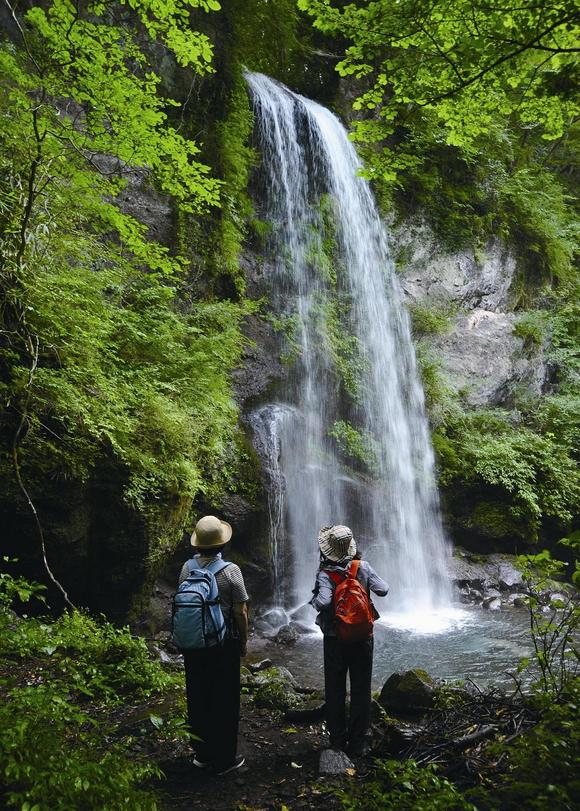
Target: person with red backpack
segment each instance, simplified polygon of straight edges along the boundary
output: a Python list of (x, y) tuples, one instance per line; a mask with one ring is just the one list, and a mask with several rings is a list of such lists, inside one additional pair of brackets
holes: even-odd
[[(311, 604), (319, 613), (316, 621), (324, 634), (324, 660), (326, 719), (332, 749), (344, 750), (353, 756), (364, 756), (369, 750), (371, 683), (373, 656), (373, 624), (378, 615), (370, 599), (370, 591), (381, 597), (388, 593), (388, 586), (366, 561), (360, 559), (351, 530), (345, 526), (322, 527), (319, 534), (320, 563)], [(350, 716), (347, 728), (345, 703), (347, 673), (350, 679)]]

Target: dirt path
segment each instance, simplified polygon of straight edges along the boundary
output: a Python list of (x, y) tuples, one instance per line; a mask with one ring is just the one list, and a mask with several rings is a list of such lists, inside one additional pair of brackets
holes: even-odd
[(176, 751), (174, 756), (159, 763), (167, 778), (160, 784), (163, 806), (168, 811), (175, 809), (198, 809), (205, 811), (276, 811), (313, 808), (338, 809), (340, 806), (332, 790), (337, 780), (318, 777), (318, 761), (321, 748), (326, 744), (322, 724), (292, 725), (275, 713), (254, 708), (249, 696), (243, 696), (238, 751), (246, 757), (246, 765), (236, 772), (221, 778), (210, 776), (194, 767), (186, 750)]

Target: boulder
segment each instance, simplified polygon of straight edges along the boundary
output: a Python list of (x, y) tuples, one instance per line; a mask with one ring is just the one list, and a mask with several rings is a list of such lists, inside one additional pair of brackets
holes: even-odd
[(501, 600), (499, 596), (492, 596), (494, 595), (484, 598), (483, 603), (483, 608), (493, 611), (501, 610)]
[(281, 627), (274, 638), (275, 644), (290, 646), (295, 644), (298, 640), (300, 636), (300, 632), (294, 627), (289, 625)]
[(321, 752), (319, 764), (319, 775), (338, 775), (347, 773), (348, 770), (354, 770), (354, 764), (342, 750), (326, 749)]
[(248, 666), (249, 670), (254, 674), (272, 667), (274, 662), (267, 658), (255, 663), (250, 663)]
[(502, 562), (499, 567), (499, 583), (500, 589), (508, 591), (517, 591), (521, 586), (523, 581), (521, 571), (514, 565), (508, 562)]
[(270, 628), (275, 629), (288, 625), (289, 618), (285, 610), (281, 608), (272, 608), (260, 616), (259, 619), (262, 623), (266, 623)]
[(256, 689), (253, 694), (253, 700), (256, 707), (284, 712), (301, 704), (301, 697), (296, 693), (297, 683), (291, 673), (285, 667), (273, 667), (255, 674), (253, 683)]
[(254, 683), (259, 686), (274, 682), (282, 683), (293, 689), (298, 687), (297, 681), (288, 669), (282, 666), (274, 666), (261, 671), (254, 675)]
[(527, 598), (525, 595), (519, 594), (514, 596), (513, 602), (513, 606), (518, 608), (527, 606)]
[(434, 684), (433, 680), (426, 671), (419, 669), (414, 669), (401, 673), (393, 673), (384, 684), (379, 697), (379, 702), (383, 708), (397, 712), (419, 712), (432, 707), (434, 702)]
[(303, 701), (298, 707), (287, 710), (284, 717), (287, 721), (305, 723), (312, 723), (324, 719), (326, 706), (324, 701), (322, 701), (318, 698), (313, 698)]

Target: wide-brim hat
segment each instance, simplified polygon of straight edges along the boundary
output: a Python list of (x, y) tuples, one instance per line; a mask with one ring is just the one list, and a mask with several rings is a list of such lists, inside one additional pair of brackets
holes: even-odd
[(340, 525), (324, 527), (319, 531), (318, 540), (320, 551), (325, 557), (334, 562), (339, 562), (346, 558), (351, 558), (356, 555), (357, 549), (352, 532), (349, 527)]
[(209, 549), (225, 545), (231, 539), (233, 532), (231, 525), (227, 522), (221, 520), (214, 516), (205, 516), (198, 521), (192, 534), (191, 541), (191, 546), (201, 549)]

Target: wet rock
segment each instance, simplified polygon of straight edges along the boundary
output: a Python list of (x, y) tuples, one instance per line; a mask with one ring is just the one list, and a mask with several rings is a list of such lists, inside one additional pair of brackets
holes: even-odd
[(281, 608), (273, 608), (261, 615), (259, 619), (273, 629), (279, 628), (288, 624), (289, 618), (286, 612)]
[(520, 593), (515, 592), (507, 595), (504, 600), (504, 604), (510, 606), (519, 606), (524, 604), (524, 595)]
[(257, 634), (262, 637), (268, 638), (272, 638), (276, 632), (269, 623), (259, 618), (252, 623), (252, 630)]
[(290, 618), (292, 621), (301, 622), (308, 624), (313, 623), (316, 616), (316, 612), (314, 608), (308, 604), (305, 604), (290, 612)]
[(300, 637), (300, 634), (296, 627), (289, 626), (283, 626), (277, 633), (274, 638), (275, 644), (290, 646), (295, 644)]
[(568, 603), (568, 599), (566, 595), (562, 593), (557, 592), (550, 594), (550, 605), (553, 607), (564, 607)]
[(499, 590), (495, 588), (491, 587), (485, 589), (483, 597), (484, 597), (484, 601), (489, 600), (493, 598), (501, 598), (501, 594)]
[(345, 774), (350, 769), (354, 769), (354, 764), (342, 750), (326, 749), (321, 752), (319, 764), (319, 775), (336, 775)]
[(518, 608), (527, 606), (527, 597), (524, 595), (515, 595), (513, 601), (513, 606)]
[(501, 600), (499, 596), (491, 596), (483, 599), (483, 607), (488, 610), (492, 611), (496, 611), (501, 610)]
[[(249, 339), (245, 345), (243, 359), (232, 375), (237, 402), (241, 403), (258, 397), (266, 391), (273, 381), (282, 379), (286, 371), (280, 360), (279, 338), (271, 324), (257, 315), (250, 315), (244, 321), (244, 336)], [(241, 264), (249, 283), (249, 287), (256, 286), (251, 284), (253, 275), (257, 272), (257, 265), (264, 266), (264, 262), (257, 262), (254, 257), (247, 256), (242, 258)], [(263, 291), (259, 291), (259, 295), (263, 295)]]
[(517, 591), (522, 584), (523, 580), (521, 571), (512, 564), (505, 562), (500, 564), (499, 569), (499, 585), (502, 590), (513, 591)]
[(277, 666), (268, 668), (254, 675), (254, 681), (256, 685), (262, 685), (274, 682), (282, 683), (292, 688), (293, 689), (298, 687), (298, 683), (292, 673), (286, 668), (282, 666)]
[(434, 684), (433, 680), (426, 671), (419, 669), (415, 669), (400, 673), (393, 673), (385, 683), (379, 697), (379, 702), (385, 709), (397, 712), (418, 712), (432, 707), (434, 700)]
[(303, 622), (291, 621), (288, 627), (297, 631), (299, 635), (311, 634), (316, 633), (316, 627), (312, 625), (309, 625)]
[(297, 683), (291, 673), (284, 667), (272, 667), (255, 675), (253, 684), (257, 686), (253, 696), (254, 704), (258, 707), (285, 712), (301, 703), (301, 698), (296, 692)]
[(249, 670), (254, 674), (267, 669), (273, 666), (273, 662), (267, 658), (255, 663), (250, 663), (248, 666)]
[(326, 704), (318, 698), (312, 698), (305, 701), (295, 708), (287, 710), (284, 717), (288, 721), (303, 723), (312, 723), (321, 720), (325, 717), (325, 712)]

